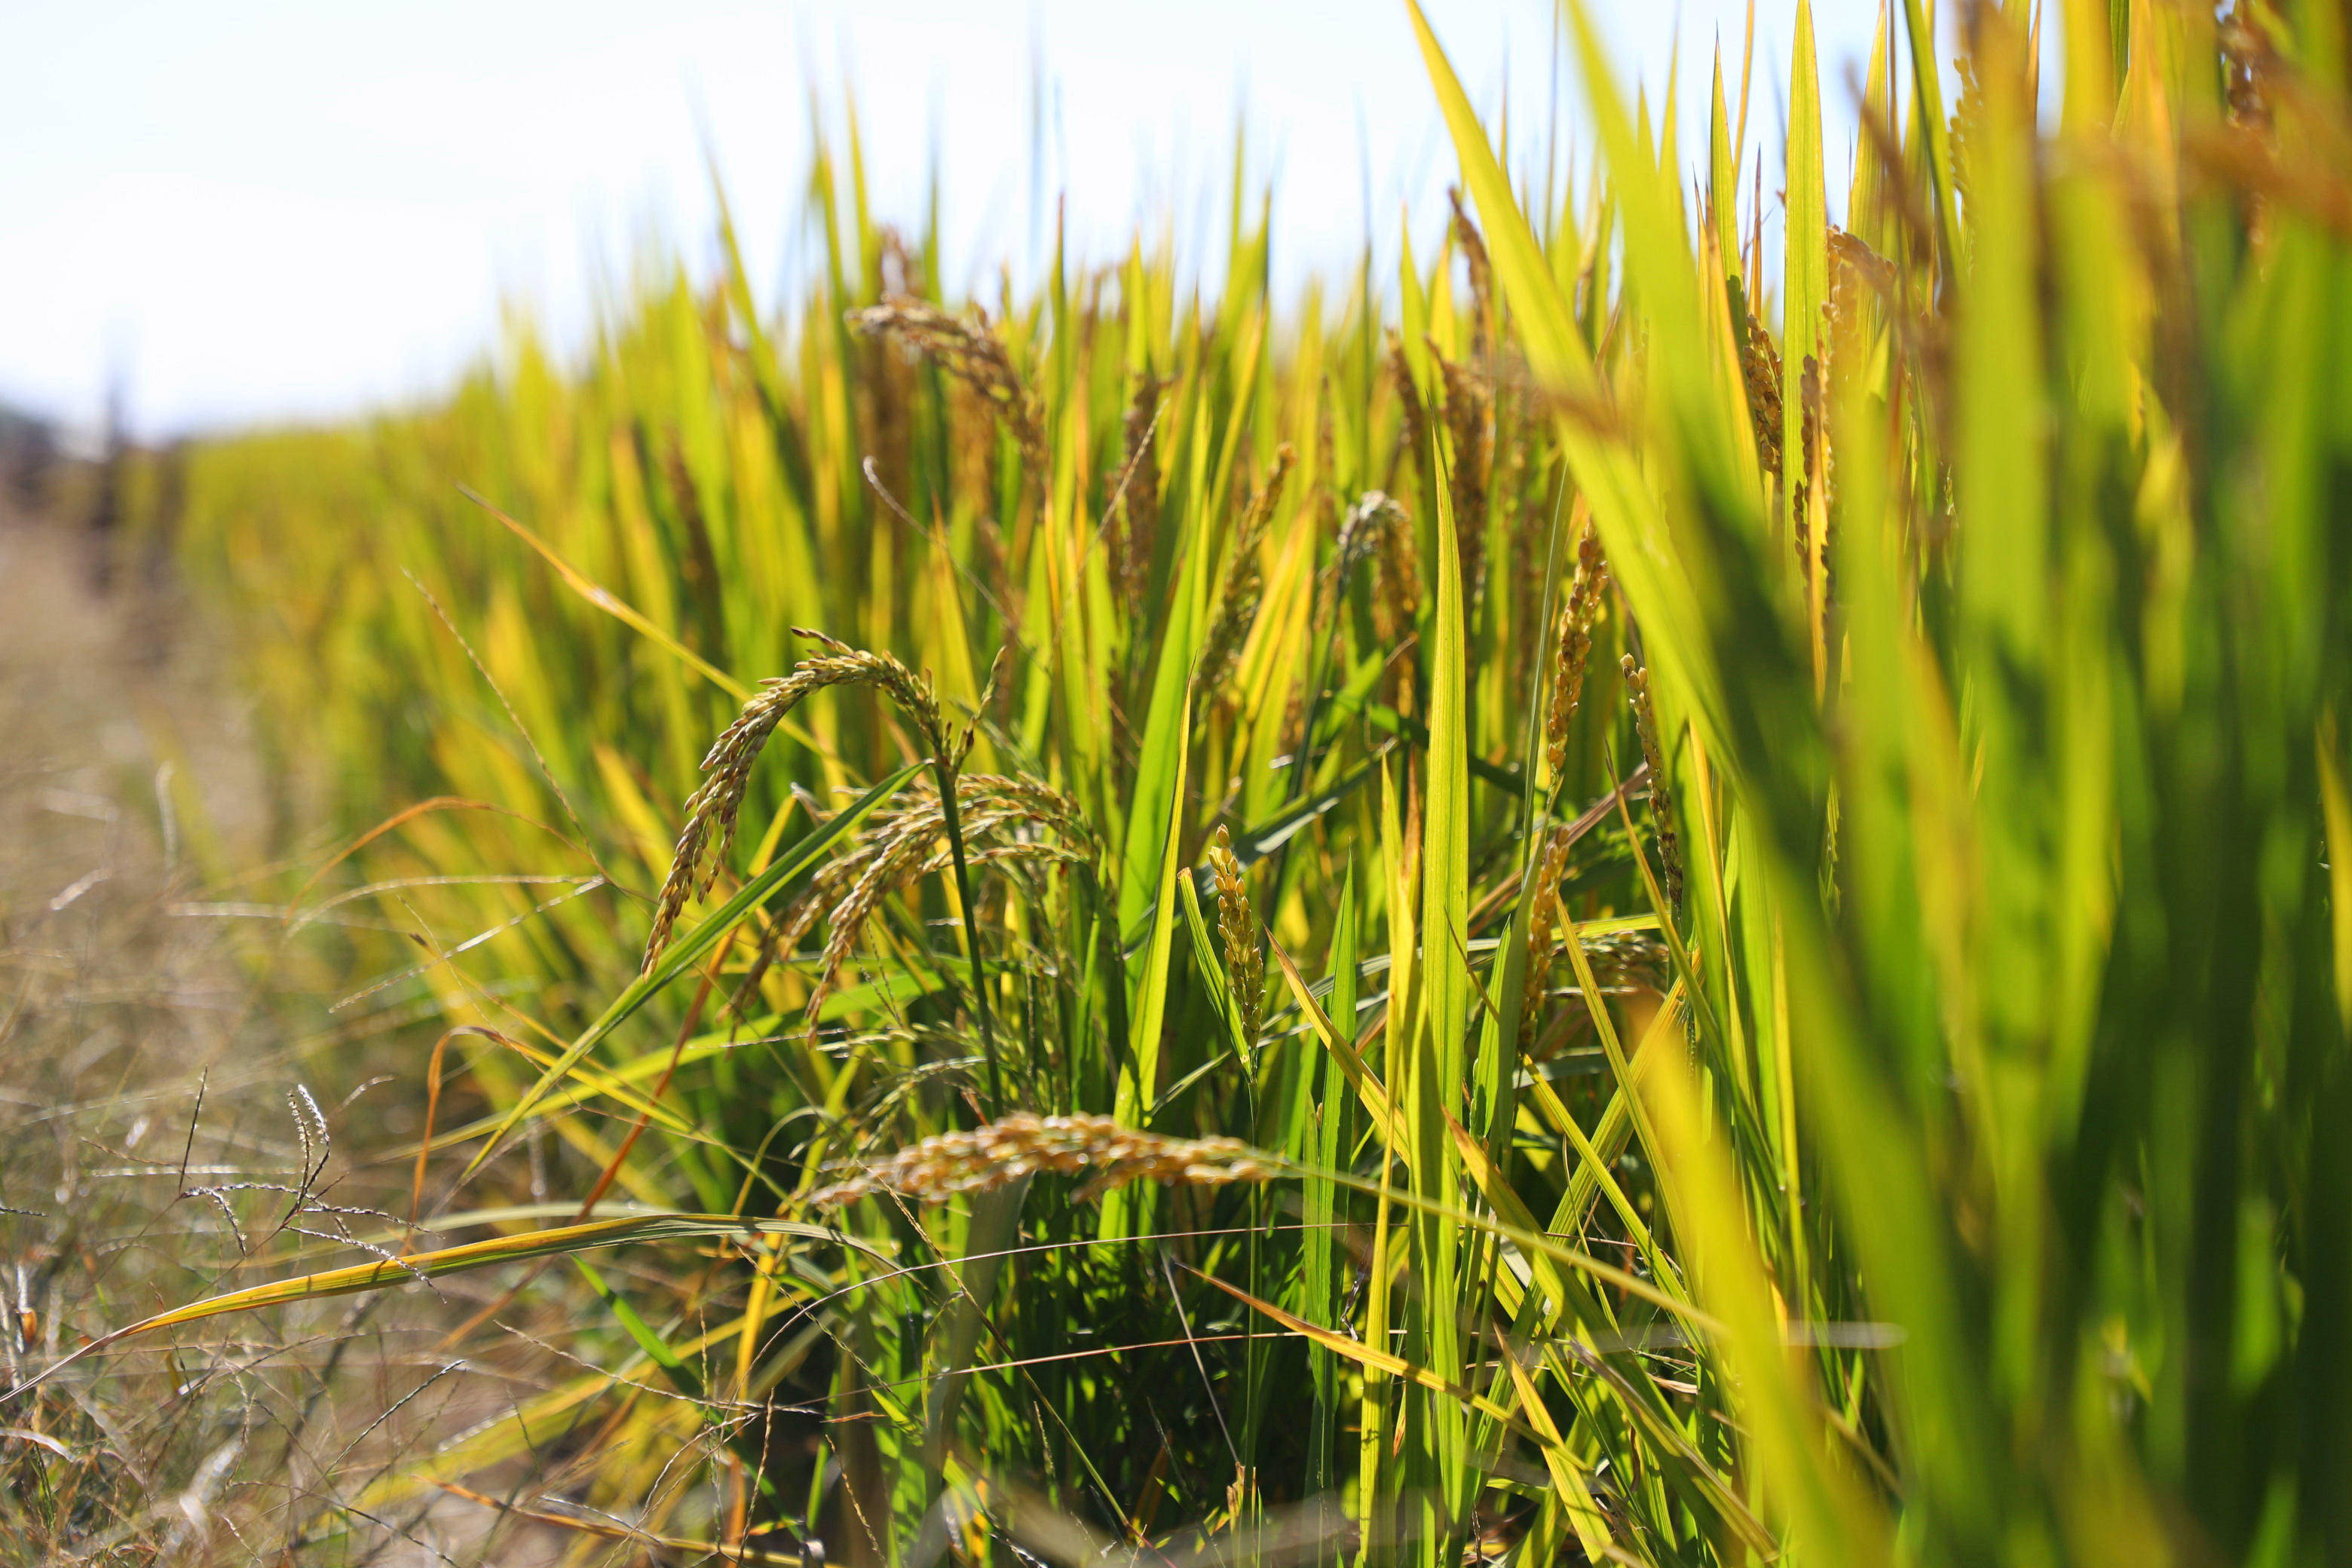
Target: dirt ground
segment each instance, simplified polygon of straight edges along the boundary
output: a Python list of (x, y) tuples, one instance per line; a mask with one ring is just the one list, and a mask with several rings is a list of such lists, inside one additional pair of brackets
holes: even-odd
[[(291, 837), (215, 633), (151, 569), (100, 563), (87, 530), (0, 511), (0, 1389), (9, 1389), (90, 1338), (152, 1312), (278, 1275), (306, 1226), (367, 1226), (394, 1183), (369, 1155), (364, 1095), (398, 1093), (397, 1086), (331, 1092), (300, 1043), (323, 1016), (325, 978), (285, 946), (269, 897), (286, 879), (266, 863)], [(79, 1560), (145, 1563), (544, 1562), (546, 1545), (447, 1497), (410, 1498), (352, 1535), (320, 1536), (320, 1503), (496, 1412), (498, 1397), (461, 1376), (431, 1331), (439, 1303), (393, 1293), (313, 1303), (127, 1343), (29, 1392), (0, 1398), (0, 1566)]]

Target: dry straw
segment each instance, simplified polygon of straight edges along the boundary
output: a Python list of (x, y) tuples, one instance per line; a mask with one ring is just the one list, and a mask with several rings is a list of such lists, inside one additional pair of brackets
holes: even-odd
[(1140, 1179), (1169, 1184), (1208, 1185), (1265, 1182), (1282, 1173), (1278, 1160), (1234, 1138), (1181, 1139), (1121, 1126), (1109, 1117), (1094, 1115), (1045, 1116), (1018, 1112), (971, 1131), (954, 1131), (927, 1139), (845, 1180), (814, 1192), (807, 1200), (814, 1206), (835, 1206), (886, 1193), (935, 1204), (959, 1194), (993, 1191), (1037, 1173), (1089, 1176), (1079, 1195), (1088, 1199)]

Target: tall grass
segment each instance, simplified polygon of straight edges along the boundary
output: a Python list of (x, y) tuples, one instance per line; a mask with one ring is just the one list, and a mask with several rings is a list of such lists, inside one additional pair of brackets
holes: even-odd
[(1278, 1561), (2263, 1563), (2352, 1559), (2352, 806), (2340, 713), (2352, 671), (2352, 141), (2345, 17), (2331, 5), (1971, 6), (1952, 103), (1926, 9), (1906, 0), (1867, 62), (1845, 227), (1828, 227), (1820, 74), (1801, 5), (1780, 194), (1734, 163), (1758, 87), (1717, 85), (1705, 149), (1628, 98), (1571, 6), (1598, 156), (1564, 183), (1503, 161), (1416, 9), (1411, 15), (1462, 170), (1454, 221), (1406, 237), (1399, 274), (1270, 299), (1265, 228), (1240, 191), (1218, 294), (1187, 295), (1165, 247), (969, 307), (940, 301), (937, 247), (872, 221), (854, 137), (810, 182), (827, 273), (778, 321), (756, 317), (742, 270), (645, 289), (575, 367), (523, 348), (438, 407), (353, 428), (219, 442), (189, 459), (183, 558), (241, 607), (287, 752), (385, 819), (309, 896), (372, 899), (408, 936), (353, 1005), (431, 999), (448, 1031), (415, 1052), (437, 1119), (413, 1157), (423, 1213), (499, 1205), (542, 1128), (584, 1226), (348, 1271), (281, 1295), (573, 1250), (516, 1288), (569, 1293), (583, 1377), (458, 1440), (382, 1493), (456, 1482), (569, 1431), (594, 1458), (499, 1505), (572, 1524), (586, 1550), (924, 1564), (1159, 1549)]

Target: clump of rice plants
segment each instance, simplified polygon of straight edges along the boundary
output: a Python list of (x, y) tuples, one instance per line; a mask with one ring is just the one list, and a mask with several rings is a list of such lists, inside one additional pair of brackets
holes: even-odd
[[(593, 1375), (535, 1391), (352, 1506), (453, 1487), (611, 1553), (857, 1561), (1638, 1562), (2327, 1562), (2352, 1556), (2352, 864), (2343, 710), (2352, 671), (2352, 132), (2344, 19), (2327, 4), (1968, 8), (1956, 101), (1917, 0), (1879, 27), (1843, 226), (1828, 225), (1819, 71), (1801, 6), (1779, 195), (1739, 178), (1748, 88), (1718, 89), (1697, 160), (1626, 99), (1579, 7), (1569, 14), (1599, 155), (1563, 186), (1506, 166), (1416, 7), (1407, 5), (1462, 171), (1452, 220), (1406, 238), (1398, 276), (1270, 299), (1265, 236), (1238, 201), (1218, 297), (1186, 299), (1164, 248), (1097, 268), (1059, 254), (1044, 286), (983, 313), (940, 296), (935, 243), (874, 226), (853, 160), (814, 171), (825, 280), (763, 320), (740, 271), (646, 291), (576, 366), (523, 349), (438, 407), (346, 430), (224, 441), (190, 457), (182, 555), (246, 614), (253, 669), (312, 763), (377, 817), (334, 873), (364, 875), (405, 940), (394, 985), (438, 1011), (437, 1121), (412, 1149), (423, 1213), (495, 1208), (530, 1180), (583, 1200), (566, 1230), (517, 1222), (468, 1264), (574, 1253), (512, 1289), (567, 1308), (562, 1343)], [(553, 1431), (594, 1433), (496, 1498), (466, 1478), (530, 1456)]]

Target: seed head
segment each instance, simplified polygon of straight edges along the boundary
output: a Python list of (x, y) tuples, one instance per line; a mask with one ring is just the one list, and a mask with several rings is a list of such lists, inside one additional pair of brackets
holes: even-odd
[(1149, 374), (1140, 380), (1125, 417), (1125, 451), (1119, 497), (1119, 526), (1114, 539), (1113, 565), (1116, 584), (1131, 612), (1139, 605), (1153, 554), (1160, 510), (1160, 472), (1157, 456), (1157, 404), (1166, 382)]
[(1453, 464), (1447, 477), (1460, 563), (1465, 607), (1475, 604), (1483, 586), (1486, 525), (1492, 451), (1491, 399), (1483, 379), (1469, 367), (1449, 361), (1432, 342), (1428, 347), (1440, 373), (1444, 394), (1444, 410), (1453, 447)]
[(1637, 732), (1649, 770), (1647, 795), (1661, 873), (1661, 881), (1670, 907), (1667, 914), (1679, 916), (1683, 902), (1683, 868), (1662, 747), (1650, 689), (1649, 672), (1627, 654), (1621, 660), (1636, 721)]
[[(1546, 732), (1548, 766), (1552, 785), (1557, 788), (1564, 774), (1570, 724), (1579, 708), (1591, 643), (1591, 634), (1608, 582), (1607, 563), (1588, 513), (1579, 537), (1577, 573), (1559, 616)], [(1585, 513), (1585, 504), (1580, 495), (1576, 505), (1579, 513)]]
[(985, 311), (975, 304), (961, 317), (933, 304), (905, 295), (892, 295), (877, 305), (847, 312), (849, 324), (859, 333), (894, 336), (956, 378), (991, 405), (1016, 438), (1027, 472), (1042, 479), (1047, 469), (1042, 405), (1014, 365), (1005, 346), (991, 329)]
[(1564, 879), (1570, 845), (1566, 828), (1557, 828), (1547, 837), (1531, 895), (1535, 901), (1530, 912), (1518, 1038), (1522, 1053), (1533, 1047), (1540, 1022), (1555, 946), (1555, 924), (1559, 908), (1559, 891)]
[(1263, 1023), (1264, 961), (1258, 943), (1258, 931), (1239, 863), (1233, 853), (1227, 830), (1220, 825), (1207, 856), (1218, 896), (1220, 932), (1226, 972), (1240, 1018), (1244, 1049), (1255, 1049)]
[(1779, 473), (1782, 467), (1782, 367), (1780, 354), (1760, 322), (1751, 313), (1741, 354), (1743, 379), (1761, 468), (1768, 473)]
[(1198, 668), (1204, 688), (1213, 690), (1221, 685), (1237, 659), (1258, 611), (1263, 584), (1257, 557), (1295, 461), (1295, 450), (1286, 442), (1277, 447), (1268, 478), (1245, 508), (1236, 530), (1219, 595), (1217, 615), (1203, 643)]
[(1405, 451), (1420, 461), (1426, 448), (1426, 415), (1401, 338), (1392, 331), (1388, 337), (1388, 367), (1390, 378), (1397, 392), (1401, 405), (1400, 442)]
[(686, 903), (707, 893), (731, 844), (752, 767), (777, 725), (810, 693), (831, 686), (863, 685), (884, 690), (907, 715), (936, 755), (953, 761), (950, 740), (931, 684), (892, 656), (854, 648), (820, 632), (795, 626), (795, 634), (823, 645), (828, 651), (800, 662), (789, 676), (767, 679), (701, 760), (706, 781), (687, 802), (688, 819), (659, 898), (642, 966), (648, 971), (667, 942)]
[(1275, 1158), (1233, 1138), (1179, 1139), (1120, 1126), (1108, 1117), (1084, 1115), (1042, 1117), (1020, 1112), (973, 1131), (946, 1133), (925, 1140), (849, 1178), (811, 1194), (813, 1206), (835, 1206), (883, 1192), (935, 1203), (960, 1194), (993, 1191), (1036, 1172), (1091, 1175), (1078, 1195), (1090, 1198), (1141, 1178), (1169, 1184), (1213, 1185), (1271, 1180), (1281, 1169)]
[(1473, 300), (1473, 353), (1483, 353), (1487, 342), (1492, 294), (1492, 269), (1486, 247), (1478, 230), (1465, 210), (1459, 187), (1449, 187), (1448, 197), (1452, 211), (1452, 231), (1455, 243), (1462, 250), (1469, 278)]
[(1329, 574), (1343, 581), (1366, 559), (1370, 557), (1381, 548), (1388, 524), (1385, 515), (1396, 506), (1382, 491), (1368, 490), (1340, 521)]
[[(812, 1029), (871, 918), (885, 900), (926, 877), (949, 869), (953, 858), (945, 840), (945, 816), (935, 780), (926, 778), (911, 785), (891, 809), (877, 814), (851, 848), (823, 868), (786, 918), (778, 946), (791, 952), (823, 917), (830, 929), (805, 1013)], [(1073, 801), (1050, 786), (1023, 776), (957, 774), (955, 782), (968, 867), (1024, 865), (1049, 868), (1091, 864), (1097, 845)]]
[(1418, 573), (1411, 520), (1402, 504), (1382, 491), (1366, 491), (1342, 531), (1349, 548), (1373, 555), (1376, 565), (1374, 612), (1376, 628), (1383, 641), (1393, 647), (1411, 636), (1416, 624), (1419, 605)]

